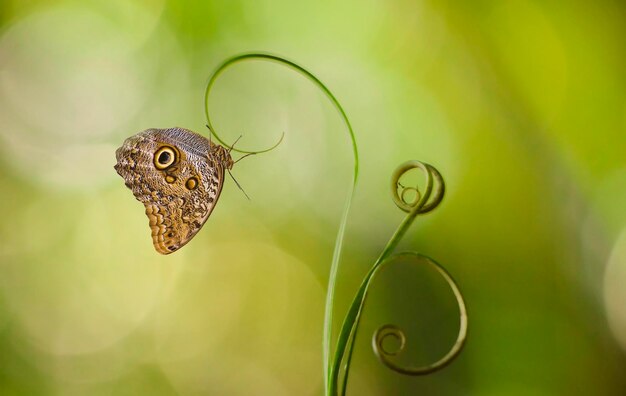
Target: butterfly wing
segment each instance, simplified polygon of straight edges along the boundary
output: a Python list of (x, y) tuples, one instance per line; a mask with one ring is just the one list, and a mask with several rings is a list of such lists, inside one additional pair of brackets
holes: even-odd
[(144, 204), (155, 249), (162, 254), (169, 254), (179, 249), (191, 240), (203, 226), (214, 208), (222, 189), (225, 170), (223, 164), (210, 155), (212, 144), (205, 138), (191, 131), (180, 128), (149, 129), (127, 139), (116, 153), (118, 162), (115, 167), (137, 199)]

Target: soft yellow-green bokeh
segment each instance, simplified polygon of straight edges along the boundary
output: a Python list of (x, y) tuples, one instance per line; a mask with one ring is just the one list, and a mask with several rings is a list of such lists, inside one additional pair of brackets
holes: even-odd
[(213, 121), (221, 136), (247, 150), (268, 147), (284, 132), (286, 140), (273, 152), (248, 158), (234, 166), (233, 174), (252, 198), (249, 202), (228, 177), (218, 206), (201, 232), (182, 250), (165, 258), (154, 251), (144, 210), (114, 171), (115, 151), (125, 138), (147, 128), (180, 126), (206, 134), (202, 94), (211, 71), (225, 58), (242, 52), (265, 51), (291, 58), (317, 75), (339, 98), (355, 127), (361, 158), (361, 171), (338, 280), (337, 327), (359, 283), (403, 217), (388, 195), (389, 176), (397, 165), (412, 158), (434, 164), (446, 179), (446, 198), (436, 211), (418, 219), (399, 247), (433, 256), (451, 272), (465, 293), (470, 319), (469, 340), (461, 356), (443, 371), (428, 377), (403, 377), (378, 363), (369, 345), (372, 332), (382, 324), (395, 323), (408, 331), (407, 354), (398, 358), (406, 364), (428, 364), (443, 354), (455, 339), (458, 320), (453, 297), (441, 279), (424, 268), (401, 265), (385, 270), (373, 286), (356, 344), (348, 391), (350, 395), (618, 395), (626, 392), (626, 168), (626, 7), (619, 2), (549, 3), (529, 0), (464, 2), (398, 1), (291, 2), (287, 1), (75, 1), (3, 0), (0, 4), (0, 277), (0, 395), (322, 395), (322, 348), (323, 305), (334, 240), (353, 168), (347, 131), (326, 98), (307, 80), (280, 65), (257, 62), (236, 65), (219, 79), (211, 97)]

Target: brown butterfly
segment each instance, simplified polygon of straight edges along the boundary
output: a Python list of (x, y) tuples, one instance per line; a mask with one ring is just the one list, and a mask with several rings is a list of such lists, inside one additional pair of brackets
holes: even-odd
[(209, 217), (220, 195), (223, 186), (225, 171), (232, 169), (234, 163), (230, 154), (230, 150), (218, 144), (213, 143), (204, 137), (189, 130), (181, 128), (148, 129), (127, 139), (116, 152), (117, 163), (114, 168), (124, 180), (127, 187), (131, 189), (136, 199), (143, 203), (148, 217), (155, 249), (162, 254), (169, 254), (181, 248), (195, 236)]

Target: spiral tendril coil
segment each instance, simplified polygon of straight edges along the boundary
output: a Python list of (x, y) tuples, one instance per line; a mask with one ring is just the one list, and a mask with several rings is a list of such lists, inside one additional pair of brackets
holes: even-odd
[[(391, 256), (384, 260), (368, 280), (370, 283), (381, 268), (400, 259), (410, 260), (415, 263), (423, 263), (433, 268), (443, 277), (455, 296), (459, 310), (460, 323), (457, 339), (449, 351), (442, 358), (431, 364), (419, 367), (403, 367), (393, 362), (391, 358), (403, 352), (407, 342), (405, 333), (397, 326), (388, 324), (380, 327), (374, 332), (372, 339), (372, 349), (381, 362), (394, 371), (407, 375), (425, 375), (436, 371), (444, 367), (456, 358), (464, 346), (467, 335), (467, 314), (464, 299), (456, 283), (449, 273), (439, 264), (430, 258), (414, 252), (404, 252)], [(445, 184), (441, 175), (433, 166), (415, 160), (402, 163), (393, 173), (391, 182), (392, 186), (392, 197), (395, 204), (402, 210), (409, 213), (409, 217), (429, 212), (437, 207), (442, 200), (445, 192)], [(400, 178), (412, 169), (419, 169), (426, 175), (426, 189), (423, 194), (419, 192), (419, 187), (408, 187), (400, 183)], [(398, 340), (400, 344), (396, 351), (387, 351), (383, 346), (384, 341), (390, 337)], [(417, 197), (409, 202), (406, 197), (408, 192), (414, 192)]]
[[(447, 353), (437, 361), (428, 365), (417, 367), (403, 367), (393, 362), (392, 357), (399, 355), (403, 352), (407, 343), (407, 339), (405, 334), (402, 329), (394, 325), (389, 324), (379, 327), (374, 333), (372, 337), (372, 347), (375, 354), (382, 363), (392, 370), (402, 374), (416, 376), (430, 374), (443, 368), (453, 361), (460, 353), (464, 345), (467, 335), (467, 314), (464, 300), (460, 291), (454, 280), (446, 270), (432, 259), (413, 252), (405, 252), (393, 257), (389, 262), (402, 258), (412, 259), (416, 263), (424, 263), (431, 266), (441, 274), (452, 290), (454, 294), (458, 305), (460, 318), (459, 330), (456, 341)], [(387, 338), (393, 338), (401, 342), (396, 350), (392, 351), (386, 350), (383, 345)]]

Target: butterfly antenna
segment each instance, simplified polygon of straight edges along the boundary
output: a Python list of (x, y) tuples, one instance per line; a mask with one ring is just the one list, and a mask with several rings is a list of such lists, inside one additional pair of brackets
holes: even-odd
[(251, 153), (249, 153), (244, 155), (235, 161), (234, 164), (235, 164), (245, 158), (249, 156), (257, 154), (258, 153), (253, 152)]
[(231, 172), (230, 169), (227, 168), (227, 170), (229, 174), (240, 190), (241, 190), (248, 200), (250, 200), (250, 198), (246, 193), (241, 186), (234, 177)]
[(234, 147), (237, 142), (241, 139), (242, 135), (240, 135), (231, 146), (228, 150), (229, 155), (230, 153)]

